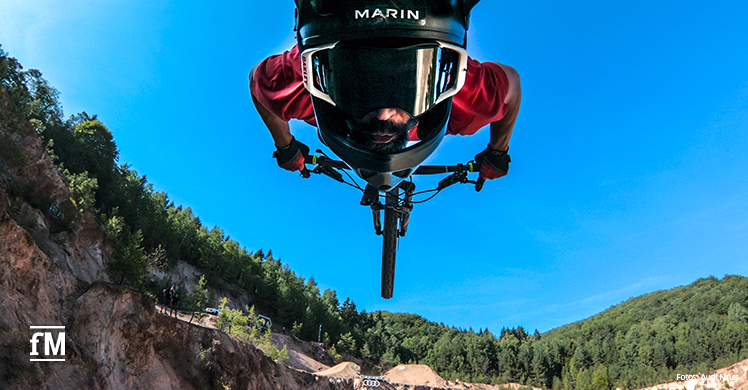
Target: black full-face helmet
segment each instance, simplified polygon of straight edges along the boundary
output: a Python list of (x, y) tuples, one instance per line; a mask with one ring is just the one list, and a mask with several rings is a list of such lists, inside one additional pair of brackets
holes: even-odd
[[(389, 190), (405, 178), (435, 150), (445, 135), (453, 97), (463, 86), (467, 69), (466, 35), (470, 10), (480, 0), (296, 0), (296, 28), (305, 86), (311, 94), (320, 137), (325, 144), (370, 184), (382, 191)], [(385, 152), (374, 151), (355, 141), (350, 132), (368, 113), (392, 107), (405, 112), (417, 123), (418, 142), (402, 149)]]

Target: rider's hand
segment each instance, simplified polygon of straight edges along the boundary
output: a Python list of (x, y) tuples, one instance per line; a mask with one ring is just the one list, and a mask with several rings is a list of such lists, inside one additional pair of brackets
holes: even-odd
[(478, 182), (479, 184), (475, 187), (478, 192), (482, 187), (483, 182), (487, 179), (495, 179), (506, 175), (509, 169), (509, 163), (511, 159), (507, 151), (502, 151), (491, 149), (490, 146), (476, 156), (475, 157), (475, 161), (480, 167), (480, 173)]
[(290, 144), (284, 147), (278, 147), (274, 155), (279, 166), (284, 169), (291, 171), (299, 171), (304, 172), (306, 169), (305, 164), (305, 160), (309, 153), (309, 147), (293, 138)]

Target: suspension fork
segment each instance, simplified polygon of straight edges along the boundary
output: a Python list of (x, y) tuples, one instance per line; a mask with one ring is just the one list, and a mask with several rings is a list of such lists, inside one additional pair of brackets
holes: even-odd
[(370, 206), (372, 210), (373, 219), (375, 231), (377, 235), (382, 235), (381, 215), (381, 211), (383, 207), (379, 200), (379, 191), (374, 187), (369, 184), (366, 185), (363, 196), (361, 200), (360, 204), (364, 206)]
[(409, 217), (413, 206), (412, 201), (412, 197), (415, 190), (415, 183), (403, 181), (396, 188), (398, 193), (402, 190), (403, 194), (403, 198), (399, 199), (399, 194), (395, 195), (395, 199), (390, 198), (394, 192), (385, 194), (390, 199), (386, 204), (382, 204), (379, 199), (379, 191), (372, 186), (367, 184), (360, 204), (366, 206), (370, 206), (372, 210), (373, 219), (375, 231), (377, 235), (382, 235), (381, 210), (388, 208), (396, 210), (399, 216), (399, 236), (404, 236), (407, 230), (409, 223)]
[(403, 190), (404, 194), (403, 201), (401, 206), (400, 219), (400, 236), (404, 236), (408, 228), (410, 215), (413, 206), (412, 201), (412, 197), (415, 190), (415, 183), (408, 181), (409, 182), (403, 181), (398, 186)]

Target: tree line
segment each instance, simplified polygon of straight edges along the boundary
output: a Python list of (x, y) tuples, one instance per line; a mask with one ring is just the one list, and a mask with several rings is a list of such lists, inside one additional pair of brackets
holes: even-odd
[[(0, 48), (0, 78), (4, 92), (11, 98), (14, 115), (24, 115), (44, 141), (50, 156), (69, 182), (72, 198), (69, 205), (58, 208), (59, 229), (75, 230), (81, 212), (90, 211), (99, 217), (115, 247), (112, 261), (107, 266), (113, 281), (156, 295), (172, 280), (150, 282), (148, 268), (153, 267), (165, 270), (182, 260), (204, 271), (208, 286), (228, 283), (247, 292), (256, 310), (290, 329), (299, 339), (317, 341), (321, 325), (323, 340), (334, 356), (349, 354), (363, 360), (365, 368), (385, 370), (401, 363), (426, 363), (446, 379), (491, 383), (515, 382), (558, 390), (609, 390), (619, 387), (629, 389), (674, 380), (676, 373), (701, 373), (748, 358), (748, 279), (738, 276), (702, 279), (690, 285), (631, 299), (591, 318), (541, 334), (518, 327), (501, 329), (496, 335), (488, 330), (459, 329), (431, 322), (417, 315), (359, 311), (350, 299), (340, 302), (334, 290), (320, 291), (315, 281), (296, 274), (269, 251), (249, 252), (217, 227), (207, 228), (191, 210), (174, 204), (164, 192), (155, 191), (145, 176), (118, 161), (118, 151), (110, 130), (94, 115), (79, 113), (64, 119), (57, 92), (36, 69), (27, 71)], [(211, 300), (202, 289), (195, 300), (204, 303)], [(12, 157), (12, 148), (0, 147), (0, 155)]]
[[(145, 177), (126, 164), (119, 164), (119, 153), (111, 132), (97, 117), (84, 112), (64, 118), (58, 91), (49, 84), (38, 70), (24, 70), (20, 63), (0, 49), (0, 80), (12, 103), (11, 109), (28, 120), (44, 142), (53, 162), (68, 180), (72, 197), (70, 205), (57, 205), (62, 229), (74, 230), (81, 213), (91, 211), (99, 218), (115, 248), (108, 270), (113, 281), (158, 296), (166, 282), (150, 283), (149, 266), (166, 270), (181, 260), (201, 269), (205, 274), (208, 284), (227, 283), (247, 291), (258, 311), (293, 329), (297, 336), (309, 340), (316, 339), (320, 325), (326, 330), (326, 339), (336, 342), (342, 329), (336, 292), (331, 290), (320, 291), (313, 278), (306, 279), (297, 275), (269, 251), (250, 252), (226, 235), (221, 228), (204, 226), (190, 209), (174, 204), (165, 193), (155, 190)], [(46, 215), (50, 205), (48, 200), (38, 206)]]
[(748, 277), (726, 276), (722, 280), (712, 277), (699, 280), (690, 285), (631, 299), (588, 319), (541, 334), (537, 332), (529, 333), (522, 327), (501, 329), (497, 335), (487, 330), (458, 329), (430, 322), (416, 315), (406, 314), (375, 313), (354, 315), (356, 309), (349, 309), (344, 318), (352, 334), (343, 338), (362, 357), (386, 367), (402, 363), (426, 363), (446, 378), (497, 384), (514, 382), (558, 390), (602, 390), (638, 388), (675, 380), (677, 374), (707, 373), (711, 370), (748, 358)]

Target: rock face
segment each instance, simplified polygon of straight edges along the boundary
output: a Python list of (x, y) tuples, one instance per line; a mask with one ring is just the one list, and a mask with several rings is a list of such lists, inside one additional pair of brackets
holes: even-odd
[[(277, 364), (253, 346), (230, 337), (218, 330), (200, 327), (158, 314), (152, 302), (140, 294), (111, 284), (105, 271), (113, 249), (96, 218), (90, 214), (79, 216), (72, 228), (62, 229), (55, 228), (57, 213), (50, 205), (69, 213), (71, 205), (68, 185), (51, 162), (40, 139), (30, 124), (8, 109), (10, 103), (4, 88), (0, 85), (0, 389), (254, 389), (354, 389), (353, 381), (319, 377)], [(64, 326), (64, 361), (32, 362), (30, 339), (36, 331), (30, 326)]]

